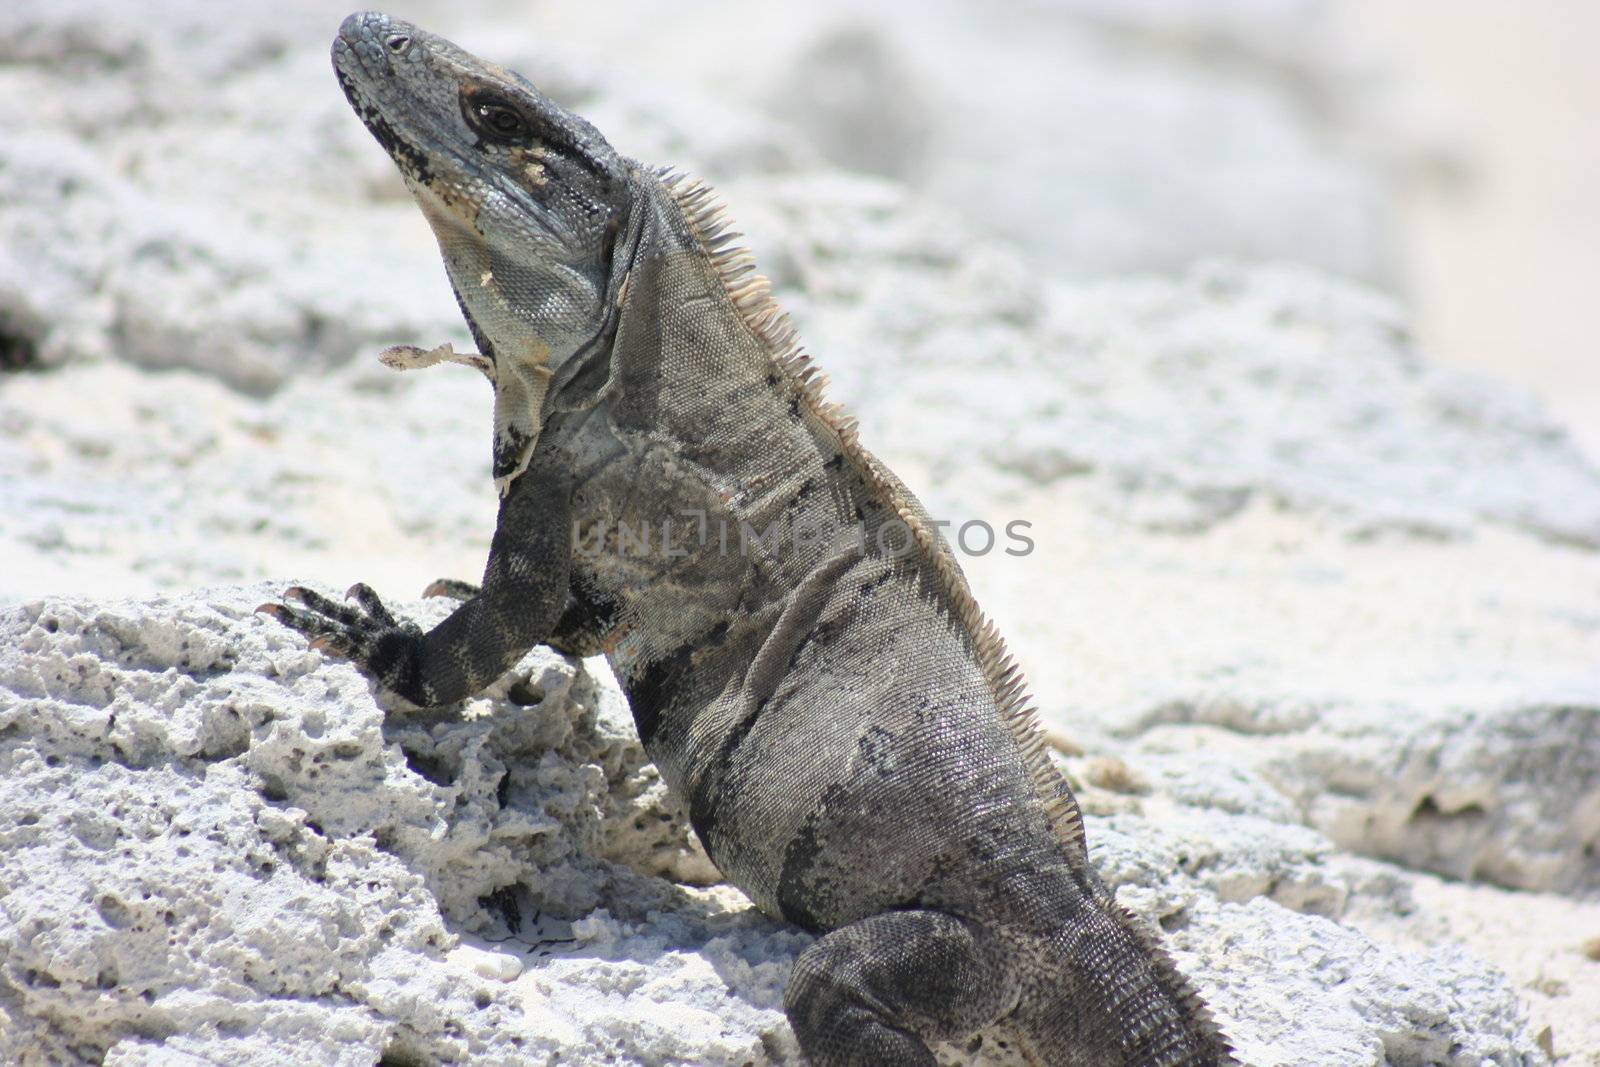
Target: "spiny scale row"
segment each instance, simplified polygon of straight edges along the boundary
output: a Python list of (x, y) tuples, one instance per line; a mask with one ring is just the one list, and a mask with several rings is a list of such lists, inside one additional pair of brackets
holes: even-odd
[(998, 630), (977, 605), (949, 552), (939, 551), (936, 536), (858, 445), (858, 422), (824, 396), (826, 377), (800, 347), (796, 328), (772, 296), (769, 279), (755, 272), (755, 261), (747, 248), (736, 243), (739, 237), (710, 186), (668, 167), (656, 173), (677, 203), (691, 231), (708, 254), (727, 295), (753, 333), (766, 346), (775, 365), (795, 387), (805, 405), (838, 439), (840, 450), (852, 460), (879, 499), (891, 506), (939, 573), (958, 621), (972, 635), (977, 660), (990, 686), (1000, 716), (1017, 741), (1024, 762), (1056, 836), (1071, 847), (1082, 849), (1083, 833), (1080, 815), (1046, 750), (1046, 739), (1025, 689), (1024, 681)]

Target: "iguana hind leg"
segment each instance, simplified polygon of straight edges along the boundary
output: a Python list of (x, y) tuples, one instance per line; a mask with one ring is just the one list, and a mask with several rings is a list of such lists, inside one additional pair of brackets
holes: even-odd
[(785, 994), (786, 1012), (803, 1050), (814, 1067), (853, 1067), (864, 1063), (892, 1067), (932, 1067), (936, 1062), (928, 1043), (962, 1036), (992, 1023), (1011, 1010), (1018, 998), (1007, 977), (1000, 945), (967, 922), (939, 911), (911, 910), (882, 913), (839, 928), (820, 939), (799, 956)]

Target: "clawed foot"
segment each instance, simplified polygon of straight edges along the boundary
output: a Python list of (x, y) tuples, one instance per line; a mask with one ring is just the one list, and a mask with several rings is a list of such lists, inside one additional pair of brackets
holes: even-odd
[(391, 659), (396, 638), (409, 643), (422, 639), (422, 632), (414, 623), (396, 619), (366, 583), (356, 583), (345, 595), (356, 602), (355, 606), (339, 602), (304, 587), (292, 587), (284, 592), (284, 600), (299, 604), (268, 602), (255, 609), (310, 638), (309, 648), (345, 658), (370, 667), (379, 666), (377, 661)]

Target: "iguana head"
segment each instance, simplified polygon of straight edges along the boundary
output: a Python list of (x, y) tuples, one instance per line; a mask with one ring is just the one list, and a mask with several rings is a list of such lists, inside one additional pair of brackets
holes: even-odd
[(331, 51), (338, 80), (356, 113), (396, 163), (438, 239), (449, 276), (476, 340), (494, 362), (496, 405), (495, 475), (503, 489), (525, 466), (539, 431), (539, 411), (551, 373), (578, 352), (603, 339), (625, 267), (615, 254), (631, 208), (628, 165), (590, 124), (556, 104), (521, 76), (472, 56), (444, 39), (381, 13), (364, 11), (345, 18)]

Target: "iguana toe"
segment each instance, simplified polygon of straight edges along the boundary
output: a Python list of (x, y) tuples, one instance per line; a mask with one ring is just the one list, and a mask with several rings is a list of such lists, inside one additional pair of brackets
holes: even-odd
[(345, 594), (346, 599), (354, 599), (373, 620), (387, 627), (392, 627), (398, 624), (393, 615), (385, 606), (374, 590), (365, 583), (358, 582), (350, 587)]
[(329, 654), (342, 658), (350, 658), (351, 650), (347, 642), (340, 637), (333, 634), (323, 633), (311, 639), (307, 648), (325, 654)]

